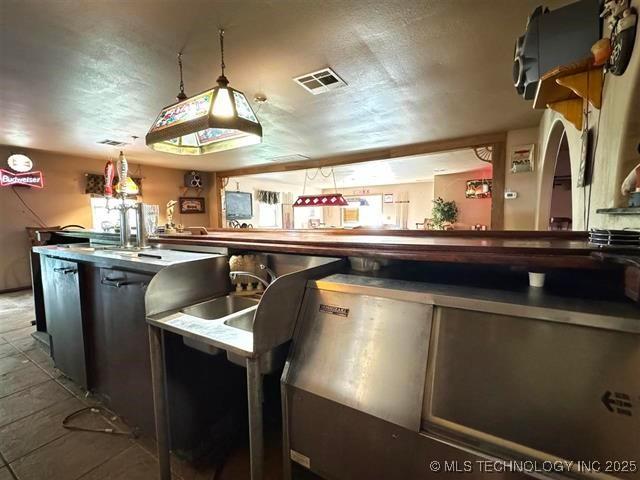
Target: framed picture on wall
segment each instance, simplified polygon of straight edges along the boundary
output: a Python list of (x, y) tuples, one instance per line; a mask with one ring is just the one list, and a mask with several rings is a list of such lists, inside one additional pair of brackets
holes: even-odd
[(511, 167), (510, 169), (511, 173), (520, 173), (531, 172), (534, 170), (534, 166), (535, 144), (530, 144), (528, 145), (524, 145), (516, 146), (512, 152), (511, 159)]
[(342, 220), (343, 224), (351, 224), (358, 223), (360, 219), (360, 215), (359, 208), (355, 207), (345, 207), (341, 209), (342, 211)]
[(394, 203), (394, 195), (392, 194), (384, 194), (383, 198), (383, 202), (386, 203)]
[(181, 214), (192, 214), (205, 213), (205, 197), (179, 197), (179, 210)]
[(477, 179), (475, 180), (470, 180), (466, 182), (466, 186), (465, 197), (471, 199), (491, 198), (492, 194), (492, 179)]

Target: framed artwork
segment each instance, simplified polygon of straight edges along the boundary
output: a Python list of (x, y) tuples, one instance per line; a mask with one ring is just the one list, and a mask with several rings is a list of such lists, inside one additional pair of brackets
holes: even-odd
[(511, 173), (520, 173), (531, 172), (534, 170), (534, 166), (535, 144), (530, 144), (528, 145), (524, 145), (516, 146), (512, 152), (511, 159), (511, 167), (510, 169)]
[(179, 210), (181, 214), (188, 214), (205, 213), (205, 197), (179, 197)]
[(386, 203), (393, 203), (394, 201), (394, 195), (392, 194), (384, 194), (383, 198), (383, 202)]
[(466, 182), (466, 186), (465, 197), (470, 199), (474, 199), (491, 198), (492, 194), (492, 179), (477, 179), (475, 180), (470, 180)]
[(342, 211), (343, 219), (342, 217), (343, 224), (351, 224), (359, 222), (359, 208), (355, 207), (345, 207), (341, 209)]

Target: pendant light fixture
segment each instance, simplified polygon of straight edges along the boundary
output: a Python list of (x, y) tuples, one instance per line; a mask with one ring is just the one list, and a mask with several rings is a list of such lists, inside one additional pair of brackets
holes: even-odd
[(309, 180), (314, 180), (319, 172), (325, 179), (331, 175), (333, 179), (335, 193), (312, 195), (305, 195), (307, 178), (308, 178), (307, 172), (305, 169), (305, 177), (303, 187), (303, 194), (298, 197), (293, 204), (293, 207), (305, 207), (328, 206), (338, 206), (342, 207), (349, 206), (349, 204), (342, 194), (337, 192), (337, 186), (335, 178), (335, 174), (333, 168), (331, 169), (331, 173), (327, 175), (323, 175), (321, 168), (319, 168), (315, 175)]
[(217, 86), (189, 98), (185, 95), (182, 74), (182, 63), (181, 54), (177, 55), (180, 72), (180, 92), (177, 97), (178, 102), (163, 108), (146, 136), (146, 144), (154, 150), (182, 155), (201, 155), (260, 143), (262, 139), (262, 127), (243, 93), (228, 86), (229, 82), (225, 75), (224, 50), (224, 30), (220, 29), (219, 33), (221, 56), (221, 74), (217, 80)]

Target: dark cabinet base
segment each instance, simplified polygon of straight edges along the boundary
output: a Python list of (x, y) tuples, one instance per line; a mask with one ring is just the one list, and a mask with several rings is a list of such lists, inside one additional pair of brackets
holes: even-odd
[(154, 435), (154, 424), (148, 338), (145, 317), (144, 298), (146, 287), (153, 276), (145, 274), (128, 272), (104, 268), (90, 268), (89, 294), (91, 298), (90, 326), (88, 335), (90, 375), (90, 389), (101, 397), (109, 407), (120, 415), (130, 427), (148, 435)]
[(50, 351), (56, 367), (73, 380), (84, 388), (88, 387), (85, 348), (85, 323), (83, 317), (80, 286), (83, 272), (82, 266), (75, 262), (50, 257), (41, 256), (41, 266), (43, 285), (43, 297), (46, 314), (46, 329), (50, 337)]

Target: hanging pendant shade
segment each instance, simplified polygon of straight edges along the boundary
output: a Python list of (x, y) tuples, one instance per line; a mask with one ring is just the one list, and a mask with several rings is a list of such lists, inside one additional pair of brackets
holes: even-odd
[(342, 194), (338, 193), (334, 193), (330, 194), (308, 195), (302, 195), (297, 198), (292, 207), (304, 207), (327, 206), (349, 206), (349, 204)]
[[(262, 138), (262, 128), (248, 101), (243, 93), (228, 86), (228, 81), (224, 74), (223, 30), (220, 34), (222, 60), (222, 74), (217, 81), (217, 86), (189, 98), (184, 94), (183, 83), (181, 77), (181, 90), (177, 97), (178, 102), (163, 108), (146, 136), (146, 144), (154, 150), (182, 155), (200, 155), (227, 150), (260, 143)], [(182, 73), (182, 65), (179, 55), (179, 66)]]
[(326, 175), (322, 174), (322, 168), (319, 168), (314, 177), (310, 178), (312, 181), (319, 172), (325, 178), (331, 176), (333, 179), (335, 193), (312, 195), (305, 195), (306, 188), (306, 184), (308, 177), (307, 171), (305, 169), (305, 177), (303, 187), (303, 194), (297, 197), (292, 206), (297, 207), (333, 206), (345, 207), (343, 206), (349, 206), (349, 204), (342, 194), (337, 192), (337, 186), (334, 171), (332, 167), (330, 174)]

